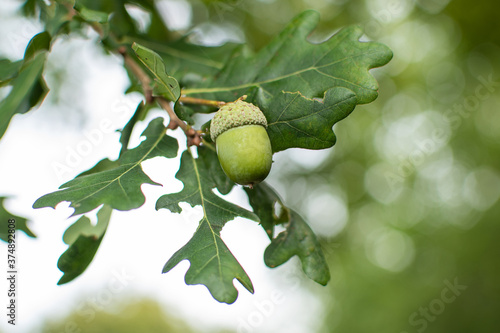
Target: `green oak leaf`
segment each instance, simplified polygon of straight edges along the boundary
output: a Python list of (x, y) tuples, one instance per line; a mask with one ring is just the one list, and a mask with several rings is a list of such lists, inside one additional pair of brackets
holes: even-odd
[[(351, 90), (339, 87), (328, 90), (322, 100), (308, 99), (298, 92), (293, 93), (285, 92), (280, 93), (263, 111), (267, 115), (268, 124), (267, 131), (271, 141), (273, 152), (277, 152), (290, 148), (322, 149), (332, 147), (336, 141), (336, 137), (332, 129), (334, 124), (348, 116), (356, 106), (356, 96)], [(272, 111), (278, 109), (282, 111), (278, 113)]]
[(50, 35), (46, 30), (34, 36), (29, 42), (25, 51), (24, 58), (25, 62), (31, 59), (40, 52), (50, 51), (50, 47), (52, 40)]
[(285, 231), (281, 232), (271, 243), (266, 249), (264, 255), (264, 260), (267, 266), (271, 267), (276, 267), (288, 261), (292, 256), (297, 255), (301, 260), (303, 270), (308, 277), (313, 280), (322, 285), (326, 285), (330, 278), (330, 274), (321, 246), (314, 233), (300, 215), (290, 209), (290, 220)]
[(357, 104), (369, 103), (377, 97), (378, 84), (373, 76), (369, 73), (370, 69), (386, 64), (392, 57), (392, 53), (385, 45), (373, 42), (359, 42), (362, 32), (359, 27), (353, 26), (343, 29), (323, 43), (313, 44), (306, 39), (318, 23), (319, 13), (312, 11), (306, 11), (295, 18), (282, 33), (277, 36), (272, 42), (256, 54), (245, 52), (236, 52), (220, 72), (183, 90), (183, 95), (215, 100), (232, 101), (243, 95), (248, 95), (246, 101), (258, 105), (266, 116), (270, 125), (268, 129), (274, 152), (294, 147), (312, 149), (322, 149), (332, 147), (336, 139), (331, 127), (337, 122), (347, 116)]
[[(242, 52), (234, 55), (220, 72), (210, 80), (205, 80), (192, 87), (183, 90), (183, 94), (215, 100), (232, 101), (243, 95), (249, 95), (247, 101), (254, 102), (258, 97), (269, 102), (283, 91), (295, 92), (299, 91), (307, 98), (322, 97), (327, 90), (337, 87), (344, 87), (353, 91), (356, 95), (358, 104), (369, 103), (377, 97), (378, 84), (373, 76), (369, 73), (369, 69), (386, 64), (392, 57), (392, 53), (385, 45), (373, 42), (358, 42), (363, 33), (360, 27), (352, 26), (342, 29), (328, 40), (319, 44), (313, 44), (307, 41), (308, 36), (319, 22), (319, 14), (314, 11), (305, 11), (292, 20), (288, 27), (264, 48), (254, 55)], [(278, 114), (283, 110), (279, 109), (271, 111)]]
[(264, 182), (257, 185), (252, 189), (245, 187), (244, 189), (248, 196), (250, 205), (251, 205), (254, 211), (260, 217), (260, 222), (266, 233), (271, 240), (273, 239), (274, 226), (280, 224), (284, 223), (289, 221), (289, 210), (284, 205), (280, 197), (271, 186)]
[(42, 102), (48, 91), (48, 89), (42, 77), (42, 75), (48, 50), (50, 48), (51, 36), (46, 32), (41, 32), (33, 37), (29, 43), (26, 49), (23, 63), (17, 74), (10, 73), (11, 76), (16, 76), (8, 83), (12, 85), (12, 89), (8, 95), (0, 102), (0, 138), (3, 137), (12, 118), (17, 113), (24, 113)]
[(61, 186), (60, 190), (43, 196), (34, 203), (33, 208), (54, 207), (62, 201), (69, 201), (74, 209), (72, 216), (85, 213), (103, 204), (109, 204), (113, 209), (122, 210), (128, 210), (140, 207), (146, 201), (141, 189), (141, 184), (159, 185), (148, 177), (142, 170), (141, 163), (146, 160), (159, 156), (170, 158), (177, 156), (178, 144), (176, 140), (166, 134), (166, 129), (163, 123), (163, 118), (156, 118), (150, 122), (148, 126), (142, 134), (146, 139), (138, 147), (126, 151), (118, 160), (119, 166), (99, 172), (81, 175)]
[(64, 273), (57, 285), (68, 283), (83, 273), (89, 265), (94, 257), (100, 245), (108, 226), (112, 211), (111, 207), (104, 204), (97, 214), (97, 224), (93, 225), (88, 217), (84, 216), (80, 217), (75, 223), (68, 227), (63, 236), (63, 240), (69, 247), (60, 257), (58, 261), (58, 268)]
[(4, 208), (4, 200), (8, 198), (5, 197), (0, 197), (0, 224), (1, 228), (0, 233), (0, 239), (4, 241), (8, 242), (8, 219), (14, 219), (16, 226), (16, 230), (20, 230), (24, 232), (27, 236), (31, 237), (36, 238), (36, 236), (29, 228), (27, 224), (28, 220), (26, 218), (15, 215), (11, 213)]
[(177, 80), (173, 77), (167, 74), (162, 58), (155, 52), (147, 48), (136, 43), (133, 43), (132, 47), (140, 61), (148, 68), (155, 77), (155, 85), (153, 89), (153, 94), (156, 96), (161, 96), (171, 101), (176, 101), (180, 96), (180, 88)]
[(120, 161), (118, 160), (111, 160), (107, 158), (104, 158), (93, 166), (93, 167), (79, 174), (77, 177), (79, 177), (92, 174), (109, 170), (116, 168), (120, 166)]
[(229, 304), (234, 302), (238, 296), (238, 292), (232, 282), (236, 278), (246, 289), (253, 293), (253, 286), (249, 277), (222, 240), (220, 232), (225, 223), (237, 217), (243, 217), (256, 221), (260, 220), (255, 214), (240, 207), (228, 202), (216, 195), (213, 191), (216, 185), (211, 173), (206, 167), (206, 156), (202, 152), (196, 159), (188, 149), (182, 155), (180, 168), (175, 177), (183, 182), (184, 187), (181, 192), (165, 195), (159, 198), (156, 205), (157, 209), (165, 208), (175, 213), (182, 212), (179, 202), (187, 202), (192, 206), (201, 205), (204, 214), (194, 235), (191, 240), (173, 255), (164, 266), (163, 273), (168, 272), (180, 262), (186, 259), (190, 261), (190, 266), (185, 276), (185, 282), (190, 285), (199, 284), (205, 285), (216, 300)]

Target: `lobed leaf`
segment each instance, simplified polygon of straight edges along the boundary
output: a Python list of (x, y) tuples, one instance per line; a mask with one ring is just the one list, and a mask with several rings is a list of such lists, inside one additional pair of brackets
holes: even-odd
[(94, 209), (103, 204), (110, 205), (113, 209), (122, 210), (128, 210), (138, 208), (144, 203), (145, 199), (141, 189), (142, 184), (159, 185), (148, 177), (142, 170), (141, 163), (148, 159), (159, 156), (170, 158), (177, 156), (178, 145), (177, 141), (166, 134), (166, 129), (163, 123), (163, 117), (152, 120), (142, 135), (147, 138), (139, 146), (123, 153), (118, 160), (119, 166), (94, 173), (81, 175), (60, 186), (61, 190), (43, 196), (34, 203), (33, 208), (54, 207), (63, 200), (71, 202), (70, 207), (75, 208), (73, 215), (82, 214)]
[(326, 285), (330, 278), (329, 269), (322, 251), (321, 246), (313, 232), (301, 216), (294, 211), (290, 209), (290, 220), (285, 231), (281, 232), (271, 243), (264, 252), (264, 260), (267, 266), (271, 267), (276, 267), (288, 261), (292, 256), (297, 255), (301, 260), (303, 270), (308, 277), (313, 280), (322, 285)]
[[(336, 137), (332, 129), (333, 125), (337, 122), (348, 116), (356, 106), (356, 96), (351, 90), (339, 87), (328, 90), (322, 100), (315, 100), (304, 97), (301, 93), (297, 92), (293, 93), (285, 92), (281, 92), (263, 111), (270, 110), (266, 113), (268, 118), (268, 126), (267, 130), (272, 144), (273, 153), (290, 148), (322, 149), (332, 147), (336, 141)], [(280, 114), (270, 111), (277, 109), (281, 110)]]
[(176, 78), (186, 86), (188, 86), (212, 77), (218, 74), (234, 54), (235, 52), (239, 52), (245, 46), (233, 43), (228, 43), (218, 46), (205, 46), (193, 44), (188, 42), (186, 36), (176, 41), (168, 43), (148, 43), (152, 49), (156, 50), (168, 66), (169, 73)]
[(5, 74), (14, 78), (8, 83), (12, 85), (12, 90), (0, 103), (0, 138), (3, 137), (12, 118), (17, 113), (25, 113), (35, 106), (42, 102), (48, 91), (48, 89), (42, 77), (44, 66), (51, 40), (50, 35), (45, 31), (34, 36), (29, 43), (26, 49), (23, 63), (17, 74), (12, 72), (15, 65), (10, 65)]
[(104, 204), (97, 214), (97, 223), (94, 227), (88, 217), (82, 216), (66, 230), (63, 236), (63, 241), (69, 245), (68, 249), (61, 255), (58, 261), (58, 268), (64, 273), (57, 285), (68, 283), (83, 273), (92, 261), (98, 249), (106, 231), (109, 223), (112, 211), (111, 207)]
[[(343, 29), (323, 43), (313, 44), (306, 39), (319, 22), (319, 13), (312, 11), (306, 11), (296, 17), (281, 34), (256, 54), (245, 52), (236, 52), (219, 73), (199, 82), (194, 82), (191, 87), (182, 91), (183, 95), (215, 100), (232, 101), (244, 95), (248, 96), (247, 101), (258, 105), (264, 113), (270, 124), (269, 132), (274, 152), (293, 147), (312, 149), (323, 149), (335, 145), (335, 136), (331, 130), (333, 124), (348, 115), (357, 104), (369, 103), (377, 97), (378, 84), (373, 76), (369, 73), (370, 69), (386, 64), (392, 57), (392, 53), (385, 45), (373, 42), (359, 42), (362, 32), (360, 27), (353, 26)], [(286, 117), (293, 117), (285, 121)], [(317, 98), (323, 99), (321, 103)]]
[(254, 211), (260, 217), (260, 222), (266, 233), (271, 240), (273, 239), (274, 226), (278, 224), (284, 223), (289, 221), (289, 210), (284, 205), (281, 199), (275, 191), (274, 189), (264, 182), (257, 185), (252, 189), (248, 188), (244, 188), (248, 196), (250, 205), (251, 205)]
[[(220, 237), (220, 232), (225, 223), (239, 216), (257, 221), (259, 220), (256, 215), (217, 196), (213, 191), (216, 185), (212, 172), (206, 168), (206, 159), (208, 155), (202, 153), (195, 159), (188, 149), (182, 155), (180, 168), (175, 177), (183, 182), (184, 187), (181, 192), (165, 195), (159, 198), (156, 205), (157, 209), (165, 208), (175, 213), (181, 213), (180, 202), (187, 202), (193, 207), (199, 204), (203, 209), (203, 217), (192, 239), (171, 257), (165, 265), (163, 270), (164, 274), (169, 271), (181, 261), (186, 259), (190, 261), (190, 266), (185, 276), (185, 284), (202, 284), (206, 286), (214, 298), (220, 302), (232, 303), (236, 300), (238, 293), (232, 282), (235, 278), (248, 290), (253, 293), (253, 286), (249, 277)], [(201, 151), (208, 148), (200, 147)]]
[[(344, 28), (328, 40), (319, 44), (312, 44), (306, 40), (319, 21), (319, 14), (314, 11), (305, 11), (292, 20), (286, 29), (256, 55), (248, 55), (244, 53), (237, 53), (213, 79), (201, 82), (199, 86), (184, 90), (182, 94), (193, 95), (216, 100), (232, 101), (246, 93), (253, 100), (262, 95), (266, 100), (272, 99), (282, 91), (300, 92), (308, 98), (321, 97), (328, 90), (335, 87), (344, 87), (355, 92), (358, 98), (357, 103), (369, 103), (377, 97), (378, 84), (368, 70), (386, 64), (392, 57), (392, 53), (385, 45), (373, 42), (359, 42), (362, 32), (360, 27), (354, 26)], [(272, 112), (280, 113), (279, 109)]]
[(216, 226), (212, 226), (207, 218), (203, 218), (198, 228), (190, 241), (173, 255), (164, 266), (162, 272), (167, 273), (181, 261), (187, 259), (190, 263), (190, 267), (186, 273), (185, 278), (185, 283), (189, 285), (202, 284), (206, 286), (214, 298), (220, 302), (231, 304), (237, 299), (238, 293), (233, 284), (235, 278), (248, 290), (252, 293), (254, 292), (253, 285), (250, 279), (244, 270), (225, 244), (220, 236), (220, 228)]
[(0, 233), (0, 239), (8, 243), (8, 219), (14, 219), (16, 223), (16, 229), (24, 232), (28, 237), (36, 238), (36, 235), (29, 229), (28, 225), (28, 221), (26, 218), (15, 215), (6, 210), (4, 206), (4, 201), (7, 197), (0, 197), (0, 224), (1, 228)]

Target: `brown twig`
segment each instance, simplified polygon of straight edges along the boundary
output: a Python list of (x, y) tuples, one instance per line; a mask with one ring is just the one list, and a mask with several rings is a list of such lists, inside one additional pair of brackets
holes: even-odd
[[(141, 84), (146, 101), (147, 104), (157, 101), (160, 106), (168, 113), (170, 120), (168, 127), (170, 129), (175, 129), (179, 127), (186, 133), (188, 146), (195, 145), (199, 146), (202, 142), (202, 131), (196, 131), (186, 124), (185, 122), (178, 118), (171, 106), (169, 101), (161, 97), (157, 97), (153, 96), (153, 92), (151, 84), (152, 81), (150, 77), (134, 59), (130, 57), (125, 46), (121, 46), (117, 50), (123, 57), (125, 66), (131, 71)], [(103, 31), (99, 24), (91, 24), (90, 26), (103, 38)], [(68, 9), (71, 15), (76, 15), (76, 11), (70, 5)], [(221, 104), (225, 102), (217, 102)]]
[(153, 96), (153, 92), (151, 86), (151, 79), (147, 73), (143, 70), (135, 60), (130, 57), (126, 51), (125, 47), (119, 47), (118, 52), (123, 56), (125, 65), (131, 71), (141, 84), (145, 97), (147, 103), (151, 103), (155, 101), (168, 113), (170, 120), (168, 127), (170, 129), (175, 129), (179, 127), (183, 130), (187, 137), (188, 146), (195, 145), (199, 146), (202, 142), (201, 137), (201, 132), (196, 131), (178, 117), (172, 107), (169, 101), (161, 97)]
[[(190, 127), (183, 121), (179, 119), (172, 108), (170, 104), (170, 102), (165, 99), (160, 97), (156, 97), (155, 99), (158, 103), (168, 114), (170, 118), (170, 123), (174, 123), (179, 127), (190, 137), (191, 133), (187, 133), (190, 131)], [(169, 124), (169, 127), (173, 127), (174, 125)]]
[(118, 49), (119, 53), (123, 56), (125, 65), (134, 75), (138, 79), (141, 84), (145, 97), (147, 104), (152, 103), (154, 100), (153, 93), (151, 85), (151, 79), (144, 70), (140, 67), (138, 63), (128, 55), (124, 46), (123, 46)]

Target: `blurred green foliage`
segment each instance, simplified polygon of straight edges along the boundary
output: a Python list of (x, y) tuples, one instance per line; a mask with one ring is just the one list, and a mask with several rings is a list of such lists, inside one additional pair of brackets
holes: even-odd
[[(328, 308), (322, 332), (492, 332), (500, 329), (500, 266), (499, 262), (500, 244), (496, 239), (500, 231), (500, 109), (499, 43), (495, 27), (496, 3), (483, 1), (473, 4), (463, 1), (376, 1), (360, 5), (359, 13), (343, 19), (353, 23), (360, 19), (361, 5), (372, 15), (358, 22), (365, 26), (368, 37), (386, 43), (394, 52), (394, 59), (387, 67), (377, 72), (381, 89), (379, 99), (371, 104), (357, 108), (349, 118), (336, 125), (338, 142), (329, 155), (312, 167), (288, 167), (276, 176), (289, 191), (284, 203), (300, 206), (315, 231), (323, 231), (325, 238), (324, 248), (331, 266), (332, 280), (328, 286), (330, 292), (323, 297)], [(344, 220), (337, 216), (343, 211), (330, 208), (334, 202), (341, 202), (340, 208), (347, 212)], [(283, 158), (298, 162), (302, 155)], [(348, 14), (353, 2), (341, 7)], [(402, 5), (399, 9), (390, 10), (394, 3)], [(332, 222), (318, 222), (317, 216)], [(298, 191), (304, 194), (297, 198)]]
[[(497, 30), (499, 4), (486, 0), (477, 2), (437, 0), (399, 1), (256, 1), (240, 10), (225, 13), (225, 19), (243, 22), (240, 26), (250, 44), (257, 48), (265, 44), (281, 23), (307, 7), (321, 11), (322, 23), (310, 39), (319, 41), (334, 29), (350, 24), (361, 24), (368, 38), (387, 44), (394, 52), (394, 58), (388, 66), (376, 72), (381, 87), (379, 99), (372, 104), (357, 107), (349, 118), (336, 125), (338, 142), (329, 155), (304, 155), (300, 152), (279, 157), (272, 183), (282, 192), (286, 190), (285, 203), (301, 210), (316, 232), (324, 234), (324, 249), (331, 266), (332, 280), (327, 287), (330, 292), (322, 296), (327, 307), (323, 332), (492, 332), (500, 329), (500, 265), (499, 261), (500, 245), (496, 239), (500, 232), (500, 75), (500, 43)], [(296, 166), (299, 161), (316, 156), (317, 163)], [(450, 294), (450, 285), (458, 285), (457, 294)]]
[(124, 333), (151, 332), (178, 333), (187, 333), (194, 332), (186, 324), (174, 316), (166, 314), (160, 305), (154, 301), (146, 299), (132, 299), (128, 300), (122, 300), (110, 306), (105, 310), (95, 311), (86, 310), (82, 312), (76, 311), (68, 316), (56, 321), (55, 320), (47, 322), (41, 332), (46, 333), (60, 332), (105, 333), (115, 332)]

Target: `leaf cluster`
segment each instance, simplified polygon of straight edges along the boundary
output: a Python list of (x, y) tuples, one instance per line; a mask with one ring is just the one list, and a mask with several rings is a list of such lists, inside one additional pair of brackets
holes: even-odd
[[(349, 115), (357, 105), (373, 101), (377, 96), (378, 84), (368, 70), (387, 63), (393, 55), (387, 47), (379, 43), (358, 41), (363, 32), (356, 26), (344, 28), (323, 43), (315, 44), (308, 41), (308, 36), (318, 24), (319, 14), (310, 10), (300, 14), (264, 48), (255, 53), (243, 45), (229, 44), (213, 47), (191, 44), (187, 35), (175, 38), (163, 22), (153, 1), (55, 1), (48, 5), (43, 2), (28, 0), (23, 9), (31, 15), (38, 13), (45, 24), (45, 31), (33, 37), (22, 60), (12, 62), (1, 58), (0, 85), (12, 85), (11, 93), (0, 103), (0, 137), (4, 133), (13, 114), (25, 112), (39, 104), (48, 91), (43, 79), (44, 64), (52, 43), (63, 34), (82, 33), (84, 27), (90, 27), (98, 33), (100, 45), (108, 52), (123, 55), (131, 84), (127, 92), (140, 91), (146, 97), (121, 133), (122, 150), (117, 161), (102, 160), (94, 167), (62, 185), (58, 191), (44, 195), (34, 203), (33, 208), (54, 207), (66, 200), (80, 218), (64, 233), (64, 241), (69, 247), (59, 260), (58, 266), (64, 273), (59, 283), (67, 283), (82, 273), (90, 263), (103, 239), (113, 210), (130, 210), (140, 207), (145, 201), (142, 184), (158, 185), (142, 170), (141, 163), (154, 157), (175, 158), (180, 153), (180, 165), (176, 177), (184, 186), (179, 193), (166, 193), (157, 200), (156, 209), (167, 209), (174, 213), (182, 213), (180, 202), (202, 207), (203, 216), (192, 238), (166, 262), (162, 272), (167, 273), (183, 260), (191, 262), (185, 277), (186, 284), (204, 284), (218, 302), (233, 303), (239, 294), (233, 284), (235, 278), (250, 292), (255, 291), (250, 278), (222, 239), (220, 232), (226, 223), (240, 216), (260, 223), (271, 241), (264, 254), (264, 263), (270, 267), (277, 267), (297, 255), (307, 276), (323, 286), (329, 281), (330, 275), (319, 241), (304, 219), (295, 211), (283, 203), (278, 194), (265, 182), (252, 189), (245, 188), (253, 212), (228, 201), (224, 196), (236, 186), (226, 177), (219, 164), (214, 145), (206, 135), (201, 143), (180, 152), (178, 142), (169, 133), (172, 122), (177, 122), (189, 138), (191, 126), (201, 128), (200, 133), (209, 129), (209, 124), (197, 124), (195, 114), (215, 112), (214, 106), (186, 103), (187, 99), (231, 102), (246, 94), (248, 101), (260, 107), (268, 121), (268, 132), (274, 153), (290, 148), (323, 149), (332, 147), (337, 142), (332, 126)], [(128, 150), (128, 141), (135, 125), (152, 107), (163, 106), (169, 113), (170, 126), (166, 126), (163, 117), (152, 120), (142, 135), (145, 139), (138, 147)], [(126, 5), (139, 6), (150, 15), (150, 25), (140, 30), (127, 10)], [(98, 223), (94, 227), (84, 214), (99, 208)], [(285, 230), (275, 236), (276, 225), (282, 225)]]

